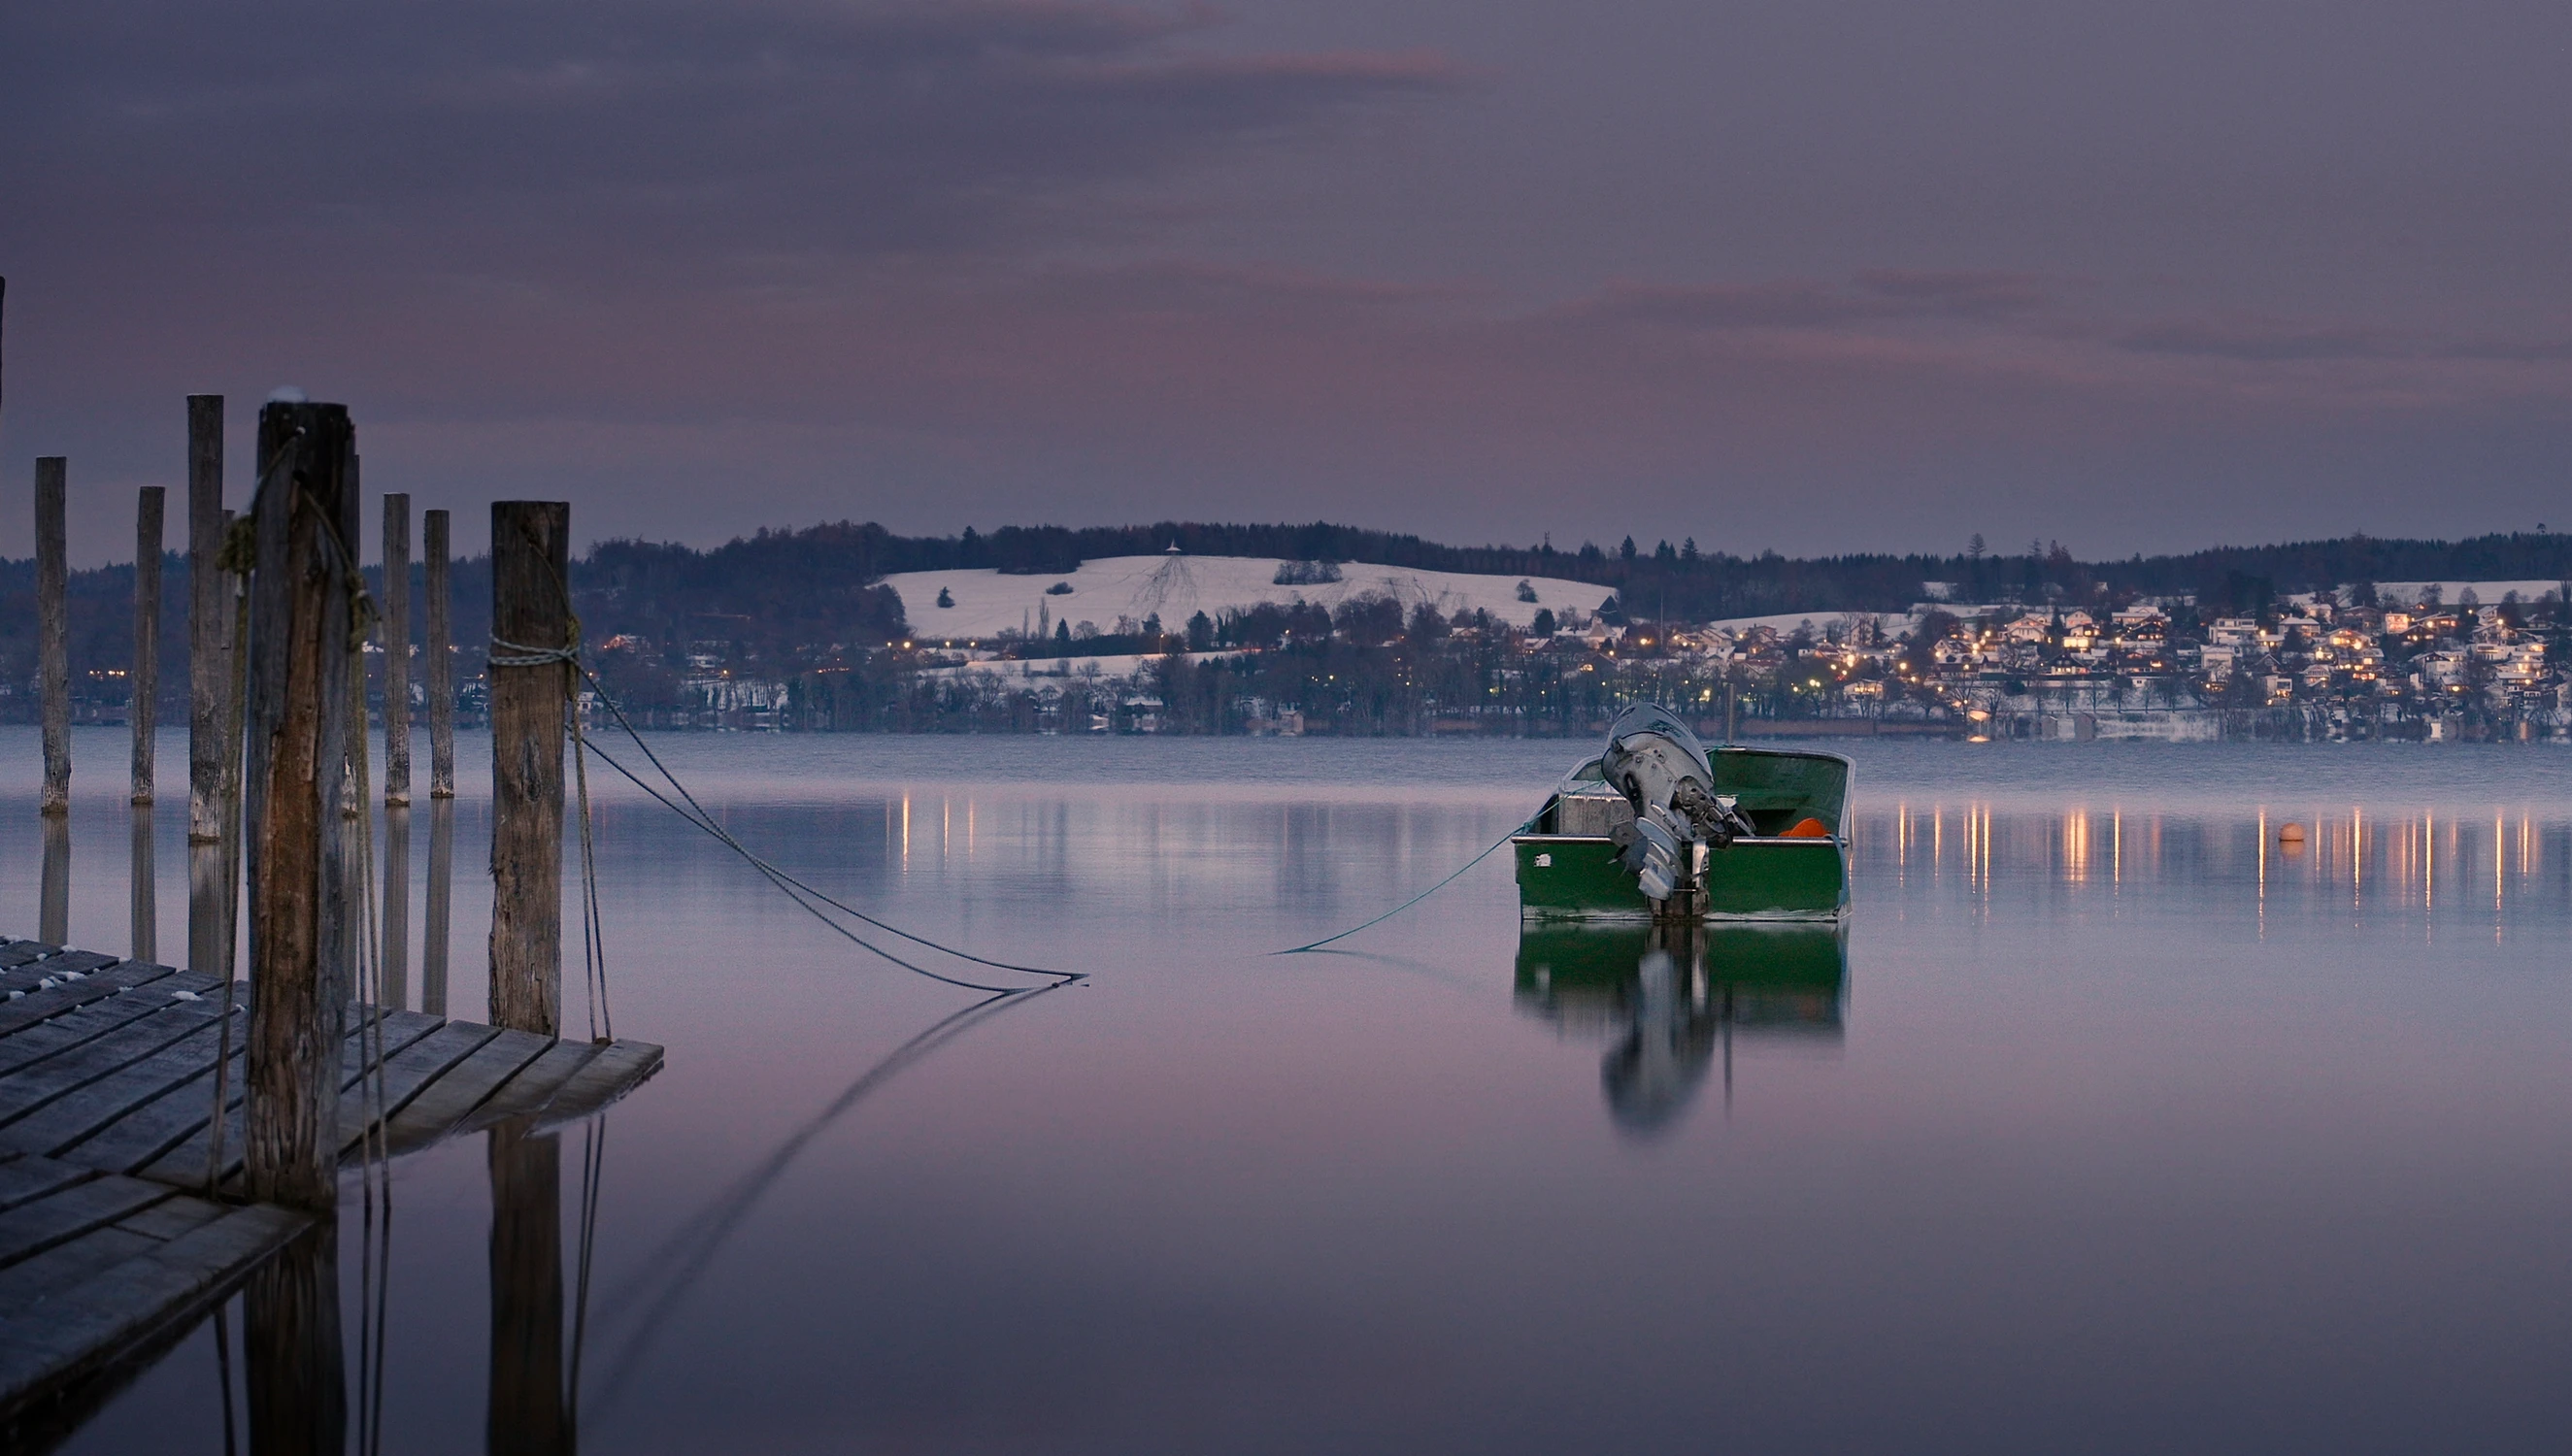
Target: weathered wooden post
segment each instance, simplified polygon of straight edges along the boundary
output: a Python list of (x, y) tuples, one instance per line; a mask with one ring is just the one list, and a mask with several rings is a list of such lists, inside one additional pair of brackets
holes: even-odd
[(425, 666), (425, 683), (430, 740), (430, 794), (433, 799), (450, 799), (454, 797), (452, 658), (448, 567), (449, 549), (449, 511), (440, 509), (424, 512)]
[(224, 398), (220, 395), (188, 395), (188, 515), (190, 578), (190, 841), (212, 843), (221, 838), (221, 782), (230, 726), (225, 710), (232, 678), (229, 662), (230, 593), (219, 563), (225, 527), (223, 505)]
[(40, 868), (39, 941), (59, 947), (68, 941), (70, 832), (68, 814), (43, 816)]
[(230, 938), (234, 928), (227, 875), (228, 845), (193, 843), (189, 847), (189, 870), (190, 874), (188, 968), (228, 980)]
[(253, 1000), (247, 1043), (246, 1170), (251, 1197), (325, 1213), (334, 1209), (343, 992), (340, 973), (348, 958), (347, 873), (340, 802), (351, 731), (348, 708), (354, 564), (347, 547), (357, 536), (357, 503), (349, 482), (353, 434), (343, 405), (275, 401), (261, 411), (258, 451), (262, 471), (254, 518), (258, 547), (252, 584), (246, 810)]
[(503, 501), (490, 508), (493, 593), (489, 682), (493, 784), (491, 871), (494, 895), (489, 947), (489, 1008), (493, 1025), (550, 1036), (558, 1035), (560, 991), (561, 874), (567, 663), (548, 656), (570, 647), (567, 584), (568, 503)]
[(69, 689), (67, 643), (67, 553), (66, 524), (67, 462), (65, 457), (40, 457), (35, 463), (35, 513), (42, 738), (44, 775), (40, 796), (40, 813), (50, 816), (67, 814), (71, 766), (69, 744)]
[(139, 491), (134, 623), (135, 643), (129, 681), (131, 691), (128, 715), (133, 731), (132, 804), (149, 805), (154, 801), (158, 696), (158, 662), (164, 531), (164, 487), (146, 486)]
[[(216, 781), (219, 827), (222, 923), (221, 975), (228, 983), (238, 978), (240, 944), (245, 794), (244, 741), (249, 691), (250, 585), (246, 571), (225, 569), (221, 576), (232, 619), (222, 638), (228, 675), (220, 710), (221, 760)], [(237, 523), (236, 512), (224, 509), (218, 517), (223, 539), (231, 542)], [(201, 963), (193, 968), (209, 972), (214, 968)]]
[(383, 497), (382, 572), (383, 721), (385, 747), (385, 804), (404, 807), (410, 803), (411, 774), (409, 681), (409, 587), (410, 581), (409, 496), (390, 492)]

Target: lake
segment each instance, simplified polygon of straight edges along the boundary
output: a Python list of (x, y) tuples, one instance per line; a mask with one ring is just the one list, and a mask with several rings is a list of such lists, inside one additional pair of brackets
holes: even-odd
[[(2504, 745), (1856, 744), (1855, 908), (1843, 932), (1719, 932), (1673, 956), (1632, 935), (1522, 934), (1506, 854), (1326, 953), (1269, 954), (1364, 921), (1443, 878), (1514, 827), (1589, 743), (671, 734), (655, 746), (740, 840), (857, 909), (990, 958), (1090, 972), (1087, 982), (992, 1003), (870, 956), (639, 792), (599, 782), (600, 890), (615, 1033), (667, 1045), (667, 1070), (596, 1122), (560, 1134), (564, 1323), (579, 1325), (578, 1443), (597, 1452), (916, 1452), (2561, 1450), (2572, 1437), (2572, 752)], [(482, 1450), (496, 1371), (524, 1331), (493, 1332), (490, 1157), (477, 1137), (396, 1164), (381, 1327), (382, 1450)], [(160, 959), (188, 947), (183, 731), (162, 738), (163, 802), (137, 850), (120, 729), (78, 731), (67, 941), (127, 954), (137, 859), (151, 872)], [(223, 1393), (211, 1323), (134, 1379), (63, 1450), (224, 1451)], [(450, 1009), (481, 1017), (488, 766), (469, 737), (452, 815)], [(42, 876), (33, 730), (0, 728), (0, 929), (35, 935)], [(421, 999), (433, 813), (408, 814), (406, 999)], [(341, 1276), (354, 1374), (360, 1291), (353, 1181)], [(1013, 987), (1036, 980), (908, 948), (925, 968)], [(576, 931), (566, 950), (565, 1023), (586, 1028)]]

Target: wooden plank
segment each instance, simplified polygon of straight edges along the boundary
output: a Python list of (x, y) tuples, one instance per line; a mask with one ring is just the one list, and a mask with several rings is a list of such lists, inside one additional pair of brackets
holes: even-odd
[(16, 1312), (0, 1324), (0, 1413), (14, 1412), (39, 1397), (103, 1367), (165, 1325), (195, 1313), (242, 1274), (310, 1226), (308, 1217), (272, 1206), (238, 1209), (143, 1255), (125, 1261), (28, 1312)]
[[(60, 1149), (62, 1159), (98, 1168), (124, 1172), (148, 1172), (175, 1150), (193, 1145), (197, 1153), (193, 1167), (179, 1168), (171, 1181), (187, 1187), (202, 1186), (206, 1150), (200, 1134), (211, 1120), (214, 1070), (210, 1051), (198, 1074), (77, 1144)], [(387, 1016), (384, 1046), (388, 1061), (440, 1027), (435, 1018)], [(354, 1105), (353, 1091), (366, 1051), (358, 1034), (343, 1038), (340, 1085), (350, 1107)], [(227, 1110), (238, 1107), (246, 1064), (236, 1062), (228, 1091)], [(227, 1148), (243, 1147), (228, 1117)]]
[(66, 982), (50, 989), (32, 992), (0, 1004), (0, 1037), (7, 1036), (61, 1014), (176, 973), (169, 967), (147, 962), (127, 962), (74, 981)]
[[(383, 1062), (383, 1109), (387, 1115), (396, 1114), (426, 1086), (499, 1034), (493, 1028), (463, 1023), (448, 1023)], [(349, 1089), (341, 1104), (339, 1153), (343, 1161), (354, 1155), (366, 1122), (366, 1105), (374, 1079), (370, 1073)]]
[(0, 945), (0, 967), (16, 967), (59, 953), (59, 948), (45, 943), (31, 940), (13, 940)]
[[(398, 1010), (387, 1010), (382, 1013), (381, 1019), (387, 1030), (387, 1042), (404, 1044), (444, 1024), (444, 1018), (426, 1013)], [(351, 1004), (341, 1018), (343, 1030), (353, 1033), (367, 1024), (372, 1007), (360, 1004)]]
[(63, 1152), (211, 1068), (222, 1028), (211, 1017), (185, 1038), (89, 1083), (77, 1097), (58, 1098), (0, 1129), (0, 1148), (51, 1156)]
[(390, 1120), (386, 1144), (395, 1156), (425, 1148), (443, 1139), (499, 1089), (559, 1043), (531, 1033), (500, 1030), (469, 1057), (425, 1088)]
[(109, 1225), (173, 1195), (172, 1189), (127, 1177), (103, 1176), (64, 1188), (0, 1215), (0, 1265), (10, 1264), (95, 1228)]
[(566, 1084), (602, 1050), (593, 1043), (556, 1041), (523, 1070), (456, 1125), (452, 1134), (461, 1135), (477, 1132), (508, 1119), (542, 1112)]
[(549, 1127), (594, 1114), (624, 1097), (661, 1069), (664, 1059), (662, 1046), (621, 1040), (611, 1043), (573, 1075), (535, 1121), (538, 1128)]
[(17, 1157), (0, 1164), (0, 1212), (25, 1204), (71, 1184), (86, 1181), (94, 1175), (89, 1170), (41, 1158)]
[(101, 953), (82, 950), (61, 950), (46, 959), (42, 968), (49, 974), (74, 973), (84, 975), (96, 973), (120, 963), (121, 958)]
[[(113, 1225), (93, 1230), (0, 1269), (0, 1308), (22, 1316), (38, 1301), (80, 1285), (112, 1266), (155, 1250), (165, 1241)], [(184, 1196), (175, 1196), (170, 1202), (180, 1202)]]
[[(112, 1031), (0, 1076), (0, 1126), (6, 1126), (164, 1050), (213, 1024), (226, 1003), (213, 997), (192, 1001), (166, 999), (157, 1011)], [(204, 1059), (210, 1064), (214, 1053), (209, 1049)], [(148, 990), (134, 994), (150, 998)]]
[(226, 1211), (226, 1206), (197, 1198), (179, 1195), (117, 1221), (116, 1228), (164, 1241), (180, 1237), (190, 1230), (220, 1217)]
[(0, 1073), (10, 1072), (114, 1030), (144, 1016), (154, 1015), (174, 1004), (175, 993), (183, 991), (207, 998), (221, 986), (216, 977), (183, 971), (135, 992), (112, 996), (0, 1039)]
[[(206, 1173), (213, 1076), (211, 1066), (205, 1073), (131, 1119), (102, 1135), (116, 1141), (71, 1149), (66, 1156), (181, 1187), (202, 1188)], [(243, 1111), (243, 1066), (237, 1053), (228, 1095), (223, 1186), (230, 1187), (242, 1166), (245, 1126)], [(386, 1052), (393, 1055), (443, 1023), (434, 1018), (410, 1014), (386, 1019)], [(353, 1031), (343, 1042), (341, 1063), (343, 1096), (350, 1091), (361, 1071), (359, 1038)], [(134, 1153), (131, 1162), (114, 1162), (113, 1155), (127, 1154), (158, 1139), (160, 1151), (148, 1156)]]
[(78, 979), (105, 969), (118, 963), (117, 958), (92, 952), (54, 952), (41, 958), (32, 958), (0, 972), (0, 993), (37, 991), (48, 980)]

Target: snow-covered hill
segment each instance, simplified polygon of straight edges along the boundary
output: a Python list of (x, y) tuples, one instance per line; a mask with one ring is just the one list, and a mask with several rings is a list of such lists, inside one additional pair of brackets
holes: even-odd
[[(1409, 607), (1426, 602), (1447, 614), (1482, 609), (1523, 628), (1540, 611), (1594, 613), (1612, 592), (1599, 585), (1552, 578), (1528, 579), (1343, 563), (1340, 582), (1282, 586), (1275, 582), (1281, 563), (1273, 558), (1161, 555), (1090, 560), (1068, 575), (1007, 576), (987, 569), (901, 573), (885, 579), (899, 593), (914, 633), (927, 641), (985, 638), (1006, 631), (1036, 631), (1040, 622), (1092, 623), (1101, 633), (1116, 633), (1120, 617), (1138, 626), (1157, 613), (1164, 630), (1178, 632), (1197, 611), (1218, 620), (1225, 611), (1299, 600), (1331, 608), (1354, 595), (1391, 595)], [(1518, 589), (1524, 579), (1536, 600), (1522, 601)], [(955, 604), (945, 609), (936, 605), (943, 589)], [(1072, 588), (1068, 594), (1047, 594), (1059, 582)]]

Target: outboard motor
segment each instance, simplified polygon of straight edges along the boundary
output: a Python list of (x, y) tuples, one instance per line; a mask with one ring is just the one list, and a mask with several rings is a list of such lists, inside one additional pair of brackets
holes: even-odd
[(1702, 912), (1703, 885), (1709, 850), (1728, 847), (1735, 835), (1755, 832), (1728, 796), (1714, 795), (1712, 766), (1699, 739), (1679, 719), (1657, 705), (1637, 704), (1626, 708), (1611, 724), (1600, 764), (1603, 777), (1633, 805), (1635, 818), (1610, 832), (1621, 858), (1660, 917), (1693, 919)]

